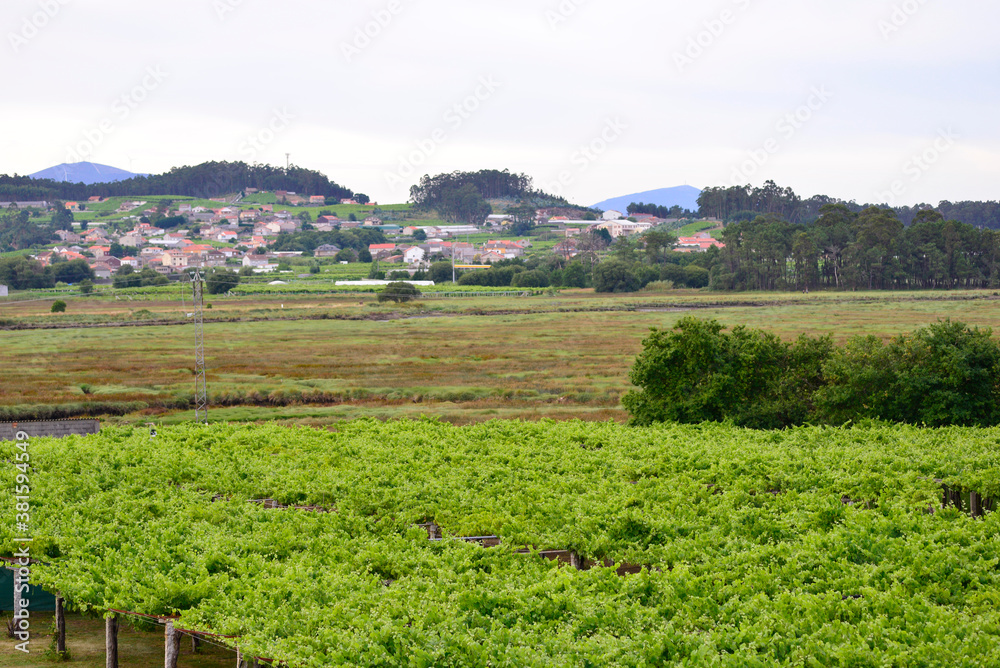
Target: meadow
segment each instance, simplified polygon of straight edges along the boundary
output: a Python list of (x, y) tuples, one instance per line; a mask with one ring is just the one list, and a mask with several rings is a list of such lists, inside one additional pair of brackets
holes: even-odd
[[(356, 417), (393, 418), (429, 414), (462, 424), (495, 418), (625, 420), (618, 400), (630, 387), (627, 374), (650, 327), (668, 328), (687, 313), (773, 331), (788, 341), (802, 334), (831, 335), (838, 344), (859, 333), (890, 337), (945, 318), (1000, 330), (998, 299), (993, 292), (734, 294), (682, 291), (611, 296), (584, 290), (568, 290), (525, 297), (488, 295), (430, 296), (413, 305), (378, 305), (371, 294), (211, 296), (204, 326), (212, 420), (275, 419), (291, 423), (324, 425)], [(85, 403), (112, 404), (143, 402), (145, 409), (118, 420), (183, 421), (193, 387), (194, 335), (179, 286), (165, 293), (116, 299), (106, 295), (70, 299), (67, 314), (49, 314), (51, 299), (0, 304), (0, 321), (9, 329), (0, 332), (1, 409), (16, 417), (19, 406)], [(10, 327), (44, 328), (11, 331)]]

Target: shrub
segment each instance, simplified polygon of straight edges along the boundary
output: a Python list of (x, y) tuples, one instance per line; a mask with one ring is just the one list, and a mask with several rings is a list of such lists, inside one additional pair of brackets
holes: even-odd
[(234, 271), (218, 268), (213, 268), (208, 273), (206, 277), (206, 287), (209, 294), (224, 294), (230, 291), (240, 283), (240, 275)]
[(816, 392), (817, 413), (825, 421), (837, 423), (866, 418), (933, 426), (959, 425), (968, 426), (991, 426), (1000, 422), (1000, 350), (989, 329), (970, 328), (962, 323), (946, 320), (908, 334), (900, 336), (885, 344), (875, 337), (857, 337), (835, 353), (823, 368), (826, 384)]
[(421, 293), (417, 287), (405, 282), (394, 282), (389, 284), (377, 295), (378, 302), (392, 301), (399, 303), (409, 302), (420, 297)]
[(60, 300), (56, 300), (52, 305), (51, 310), (52, 313), (61, 313), (66, 311), (67, 305), (65, 301)]
[(654, 330), (646, 340), (630, 374), (630, 381), (641, 390), (629, 392), (622, 401), (634, 424), (645, 425), (661, 421), (694, 422), (730, 420), (739, 425), (755, 428), (779, 428), (801, 423), (808, 419), (811, 408), (810, 395), (822, 383), (822, 364), (831, 354), (832, 344), (830, 338), (812, 339), (803, 336), (794, 346), (784, 343), (775, 335), (738, 326), (727, 333), (718, 321), (685, 317), (669, 331)]
[(527, 288), (542, 288), (550, 286), (549, 276), (544, 271), (538, 270), (531, 270), (518, 273), (514, 275), (511, 284), (514, 287)]
[(89, 280), (84, 280), (78, 286), (82, 294), (91, 294), (94, 288), (94, 284)]
[(596, 292), (605, 293), (635, 292), (641, 288), (641, 279), (633, 269), (632, 265), (619, 259), (610, 259), (598, 265), (594, 272), (594, 287)]

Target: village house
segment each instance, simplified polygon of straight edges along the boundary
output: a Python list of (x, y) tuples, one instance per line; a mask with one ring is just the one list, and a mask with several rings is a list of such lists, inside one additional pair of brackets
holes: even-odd
[(485, 251), (480, 256), (480, 261), (484, 264), (492, 264), (508, 259), (504, 254), (496, 251)]
[(427, 256), (427, 251), (425, 247), (417, 246), (413, 246), (404, 252), (404, 262), (410, 265), (416, 265), (422, 263)]
[(314, 250), (314, 257), (320, 258), (325, 257), (334, 257), (340, 253), (342, 249), (335, 245), (328, 245), (321, 245)]
[(711, 248), (725, 248), (725, 244), (715, 239), (707, 232), (703, 232), (691, 237), (680, 237), (674, 250), (687, 253), (696, 252), (706, 252)]
[(131, 256), (127, 256), (120, 259), (120, 261), (122, 266), (128, 265), (136, 269), (140, 268), (142, 263), (139, 259)]
[(396, 244), (371, 244), (369, 247), (369, 251), (374, 259), (385, 259), (392, 255), (396, 248)]
[(309, 201), (310, 205), (319, 206), (323, 206), (326, 202), (326, 197), (319, 195), (310, 196)]
[(561, 242), (554, 247), (553, 251), (555, 254), (565, 258), (568, 260), (577, 256), (579, 251), (578, 250), (577, 242), (572, 239), (568, 239), (565, 241)]
[(33, 256), (44, 268), (50, 265), (55, 254), (54, 252), (50, 251), (46, 251), (37, 254)]
[(652, 224), (643, 222), (633, 222), (626, 219), (620, 220), (609, 221), (592, 226), (595, 229), (603, 229), (607, 230), (611, 237), (615, 239), (624, 236), (629, 236), (647, 231), (653, 227)]
[(54, 233), (60, 238), (60, 240), (66, 243), (78, 243), (82, 241), (82, 237), (70, 231), (63, 230), (59, 230)]
[(183, 253), (184, 252), (173, 250), (167, 250), (161, 256), (161, 262), (163, 266), (173, 270), (186, 268), (188, 265), (188, 256)]
[(91, 266), (95, 276), (98, 279), (110, 279), (113, 273), (111, 268), (107, 264), (99, 263)]
[(455, 262), (463, 264), (468, 264), (473, 263), (476, 257), (480, 255), (480, 251), (471, 243), (454, 243), (452, 248), (454, 256)]
[(119, 243), (123, 246), (129, 246), (139, 248), (145, 244), (146, 240), (141, 236), (129, 233), (119, 238)]
[(247, 267), (252, 268), (255, 273), (265, 273), (273, 271), (277, 269), (277, 264), (270, 264), (270, 258), (266, 255), (247, 254), (243, 258), (242, 263), (243, 267)]
[(522, 257), (525, 252), (525, 242), (521, 241), (491, 240), (484, 245), (484, 251), (487, 253), (493, 253), (501, 255), (505, 259), (512, 259)]

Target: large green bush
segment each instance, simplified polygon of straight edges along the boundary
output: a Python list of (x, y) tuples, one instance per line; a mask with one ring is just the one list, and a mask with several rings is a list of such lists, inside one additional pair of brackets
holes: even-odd
[(756, 428), (777, 428), (808, 423), (842, 424), (866, 418), (911, 424), (985, 426), (1000, 424), (1000, 348), (989, 331), (946, 320), (885, 343), (875, 337), (856, 337), (838, 350), (828, 338), (801, 337), (795, 343), (786, 343), (771, 334), (738, 326), (727, 333), (719, 322), (686, 317), (671, 330), (652, 330), (631, 372), (630, 379), (637, 388), (622, 399), (633, 424), (645, 425), (661, 421), (694, 422), (730, 420), (738, 425)]

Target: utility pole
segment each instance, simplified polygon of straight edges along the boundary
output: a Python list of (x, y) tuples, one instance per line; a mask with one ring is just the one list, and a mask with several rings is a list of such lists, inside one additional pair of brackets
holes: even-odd
[(196, 422), (207, 423), (208, 401), (204, 347), (203, 308), (203, 284), (200, 272), (196, 270), (191, 276), (193, 291), (193, 308), (196, 333), (195, 360), (196, 365), (195, 374), (196, 387), (195, 392), (195, 402)]
[(290, 168), (290, 153), (286, 153), (286, 175)]

